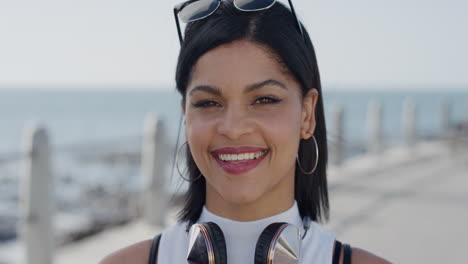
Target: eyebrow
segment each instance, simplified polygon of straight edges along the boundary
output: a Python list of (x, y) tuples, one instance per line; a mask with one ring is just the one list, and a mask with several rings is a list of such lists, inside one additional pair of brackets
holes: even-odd
[[(257, 83), (249, 85), (245, 88), (244, 93), (248, 93), (270, 85), (277, 86), (283, 89), (287, 89), (286, 85), (276, 80), (270, 79)], [(220, 89), (216, 87), (208, 85), (199, 85), (192, 89), (189, 94), (191, 96), (194, 92), (198, 91), (202, 91), (213, 94), (219, 96), (221, 96), (222, 93)]]
[(262, 88), (262, 87), (270, 85), (277, 86), (283, 89), (287, 90), (287, 86), (282, 83), (276, 80), (271, 79), (258, 83), (254, 84), (247, 86), (247, 87), (244, 92), (246, 93)]

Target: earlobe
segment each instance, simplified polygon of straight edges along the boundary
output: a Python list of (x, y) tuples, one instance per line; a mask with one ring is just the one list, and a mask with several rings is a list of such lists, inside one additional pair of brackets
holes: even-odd
[(308, 139), (312, 136), (311, 135), (310, 133), (305, 131), (304, 129), (301, 133), (301, 139), (307, 140)]

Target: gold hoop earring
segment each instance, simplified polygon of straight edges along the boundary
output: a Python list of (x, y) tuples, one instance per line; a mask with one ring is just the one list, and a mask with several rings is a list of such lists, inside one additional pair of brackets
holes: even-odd
[(180, 146), (177, 152), (175, 162), (176, 168), (179, 175), (182, 179), (188, 182), (190, 182), (192, 183), (198, 180), (202, 177), (202, 174), (200, 172), (199, 176), (192, 180), (188, 179), (184, 177), (183, 177), (178, 164), (179, 155), (180, 151), (184, 145), (188, 145), (187, 141)]
[(298, 155), (297, 153), (296, 157), (296, 160), (299, 168), (304, 174), (309, 175), (313, 174), (316, 169), (318, 165), (319, 154), (318, 145), (316, 140), (313, 134), (312, 136), (313, 140), (314, 140), (316, 152), (316, 159), (315, 164), (312, 170), (308, 172), (304, 170), (299, 160)]

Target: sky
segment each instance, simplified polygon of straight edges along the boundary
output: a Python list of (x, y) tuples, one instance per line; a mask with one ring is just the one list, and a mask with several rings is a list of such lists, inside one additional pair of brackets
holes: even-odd
[[(169, 0), (40, 0), (2, 0), (0, 6), (0, 88), (56, 88), (60, 89), (81, 88), (134, 88), (171, 89), (174, 85), (174, 72), (179, 47), (172, 9), (179, 1)], [(293, 0), (297, 12), (310, 34), (316, 50), (323, 85), (339, 89), (347, 89), (363, 87), (382, 87), (387, 90), (399, 87), (419, 89), (468, 89), (468, 35), (466, 31), (468, 27), (468, 0), (355, 0), (351, 1), (307, 0)]]

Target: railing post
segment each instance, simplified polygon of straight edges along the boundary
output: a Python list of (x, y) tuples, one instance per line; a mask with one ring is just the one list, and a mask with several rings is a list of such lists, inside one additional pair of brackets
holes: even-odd
[(167, 151), (167, 146), (164, 141), (164, 129), (163, 122), (157, 118), (154, 114), (150, 113), (146, 116), (144, 123), (144, 133), (141, 160), (141, 168), (144, 185), (143, 202), (143, 215), (146, 221), (153, 225), (164, 225), (166, 211), (168, 199), (167, 198), (167, 194), (165, 189), (166, 185), (166, 169), (168, 152)]
[(344, 137), (344, 109), (342, 105), (334, 105), (332, 108), (332, 120), (333, 124), (334, 132), (336, 136), (335, 144), (333, 144), (333, 154), (335, 158), (335, 164), (339, 166), (343, 163), (345, 154)]
[(464, 123), (467, 127), (468, 125), (468, 101), (467, 99), (465, 103), (465, 107), (464, 112), (465, 110), (464, 117)]
[(451, 119), (452, 109), (451, 104), (450, 104), (446, 101), (445, 101), (441, 103), (440, 122), (440, 137), (442, 141), (447, 147), (450, 153), (450, 154), (454, 155), (456, 151), (457, 146), (456, 137), (456, 131), (452, 126)]
[(382, 107), (379, 101), (375, 100), (371, 100), (368, 107), (368, 131), (369, 135), (368, 150), (370, 153), (377, 154), (381, 153), (383, 149), (383, 129), (382, 120), (383, 116), (382, 111)]
[(447, 139), (448, 135), (449, 136), (451, 121), (450, 122), (451, 114), (451, 107), (449, 103), (445, 101), (441, 103), (440, 122), (440, 134), (443, 139)]
[[(466, 138), (468, 135), (468, 100), (466, 100), (465, 105), (465, 114), (463, 124), (463, 134)], [(467, 139), (468, 141), (468, 138)]]
[(404, 142), (407, 147), (412, 147), (416, 144), (417, 138), (417, 125), (416, 127), (417, 119), (417, 107), (413, 100), (409, 98), (407, 98), (404, 102), (403, 107), (403, 111), (402, 122)]
[(462, 134), (463, 140), (465, 143), (465, 147), (468, 146), (468, 100), (466, 100), (465, 105), (465, 113), (464, 120), (462, 126)]
[(53, 260), (54, 241), (52, 224), (54, 212), (53, 199), (54, 192), (53, 183), (53, 177), (51, 173), (49, 140), (46, 130), (40, 126), (31, 124), (25, 128), (23, 142), (24, 152), (24, 156), (22, 176), (20, 180), (20, 190), (21, 228), (20, 232), (24, 242), (25, 248), (25, 264), (51, 264)]

